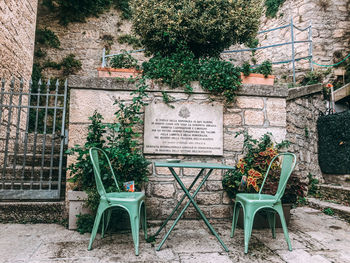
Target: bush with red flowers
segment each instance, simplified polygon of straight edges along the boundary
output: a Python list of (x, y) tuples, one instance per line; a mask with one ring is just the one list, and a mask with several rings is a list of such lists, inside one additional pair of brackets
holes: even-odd
[[(240, 132), (235, 135), (244, 134), (244, 150), (246, 153), (244, 157), (240, 159), (236, 167), (236, 169), (226, 172), (223, 179), (223, 187), (231, 198), (235, 198), (236, 194), (240, 192), (251, 193), (256, 193), (260, 191), (260, 188), (269, 165), (270, 165), (272, 159), (279, 153), (281, 149), (288, 147), (290, 143), (287, 141), (282, 141), (281, 143), (274, 145), (270, 133), (266, 133), (258, 140), (253, 139), (247, 132)], [(282, 198), (282, 203), (296, 203), (299, 197), (303, 197), (306, 190), (306, 184), (301, 182), (297, 176), (291, 175), (286, 188), (284, 196)], [(262, 193), (269, 194), (275, 194), (277, 190), (279, 181), (281, 165), (280, 161), (275, 161), (271, 167), (267, 179), (263, 188)]]

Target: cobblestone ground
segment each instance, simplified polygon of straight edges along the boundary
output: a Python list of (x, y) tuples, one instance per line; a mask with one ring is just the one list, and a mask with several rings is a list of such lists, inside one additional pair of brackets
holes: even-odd
[[(0, 224), (0, 262), (13, 263), (21, 262), (30, 263), (42, 263), (46, 262), (63, 263), (76, 263), (133, 262), (216, 262), (315, 262), (319, 263), (326, 262), (350, 262), (349, 246), (350, 242), (350, 225), (342, 220), (326, 215), (319, 211), (306, 207), (302, 207), (293, 210), (289, 232), (293, 247), (293, 251), (289, 253), (282, 231), (278, 230), (277, 239), (272, 239), (270, 230), (254, 230), (247, 255), (243, 254), (243, 229), (238, 229), (234, 238), (230, 239), (230, 221), (213, 222), (214, 227), (230, 250), (228, 253), (224, 251), (213, 235), (211, 235), (203, 223), (196, 221), (181, 221), (169, 237), (161, 251), (155, 251), (155, 247), (141, 239), (139, 256), (135, 257), (131, 236), (129, 232), (109, 234), (102, 240), (98, 235), (91, 251), (86, 251), (90, 234), (81, 235), (76, 232), (67, 230), (62, 226), (54, 224)], [(149, 234), (155, 233), (157, 227), (150, 227)], [(157, 238), (156, 245), (161, 241)]]

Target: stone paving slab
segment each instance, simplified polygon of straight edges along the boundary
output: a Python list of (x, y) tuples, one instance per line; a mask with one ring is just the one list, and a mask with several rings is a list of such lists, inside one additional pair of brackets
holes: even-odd
[[(140, 255), (135, 257), (131, 234), (126, 231), (109, 234), (103, 239), (98, 235), (93, 245), (93, 251), (86, 251), (90, 234), (81, 235), (74, 231), (68, 230), (58, 224), (0, 224), (0, 263), (105, 263), (128, 262), (157, 262), (200, 263), (213, 262), (217, 263), (236, 262), (272, 262), (276, 263), (285, 262), (308, 262), (327, 263), (332, 262), (341, 263), (350, 262), (350, 256), (348, 252), (350, 244), (350, 224), (338, 218), (326, 215), (319, 211), (308, 207), (301, 207), (293, 210), (289, 232), (293, 248), (292, 252), (288, 251), (282, 230), (278, 228), (276, 240), (272, 238), (270, 229), (253, 230), (249, 248), (249, 253), (245, 255), (243, 249), (243, 230), (238, 228), (233, 239), (229, 237), (231, 221), (217, 221), (211, 222), (230, 251), (226, 253), (219, 243), (202, 222), (198, 221), (181, 221), (169, 237), (160, 251), (156, 251), (154, 245), (144, 241), (142, 230), (140, 234)], [(153, 234), (157, 229), (156, 225), (149, 228), (149, 234)], [(162, 237), (165, 233), (164, 229), (159, 236)], [(156, 245), (161, 241), (158, 237)]]

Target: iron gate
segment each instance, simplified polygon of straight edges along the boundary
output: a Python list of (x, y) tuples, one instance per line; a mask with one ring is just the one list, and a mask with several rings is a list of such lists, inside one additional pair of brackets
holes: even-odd
[(62, 184), (62, 173), (64, 164), (63, 159), (65, 136), (65, 125), (67, 92), (67, 81), (64, 83), (57, 82), (52, 86), (49, 81), (44, 85), (40, 80), (35, 83), (24, 84), (23, 80), (19, 81), (7, 81), (3, 78), (1, 82), (0, 101), (0, 199), (4, 200), (23, 199), (60, 199)]

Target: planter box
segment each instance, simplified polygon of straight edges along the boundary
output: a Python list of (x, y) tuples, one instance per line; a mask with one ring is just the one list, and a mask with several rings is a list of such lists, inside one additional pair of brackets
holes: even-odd
[(141, 75), (142, 73), (142, 71), (134, 69), (124, 69), (106, 68), (98, 68), (98, 77), (120, 78), (127, 78), (125, 79), (131, 78), (135, 78)]
[[(268, 220), (267, 220), (266, 216), (262, 215), (263, 212), (258, 212), (255, 216), (253, 226), (254, 229), (258, 229), (269, 228)], [(287, 226), (289, 226), (290, 218), (290, 212), (292, 205), (290, 204), (283, 204), (283, 209), (284, 215), (286, 222)], [(241, 206), (240, 211), (239, 217), (237, 223), (238, 227), (243, 228), (244, 224), (243, 217), (243, 210)], [(276, 214), (276, 228), (282, 228), (280, 218), (278, 214)]]
[(262, 74), (251, 73), (250, 75), (246, 76), (245, 77), (243, 73), (241, 73), (242, 84), (246, 84), (265, 85), (274, 85), (274, 81), (275, 77), (276, 76), (270, 75), (267, 77), (266, 77)]
[(92, 212), (88, 209), (89, 208), (84, 207), (84, 204), (87, 199), (87, 194), (83, 191), (74, 191), (70, 190), (68, 191), (69, 211), (69, 221), (68, 228), (73, 230), (78, 228), (77, 227), (76, 223), (77, 219), (76, 215), (83, 214), (87, 214)]

